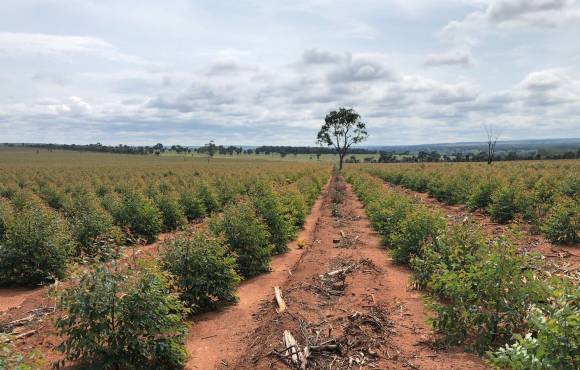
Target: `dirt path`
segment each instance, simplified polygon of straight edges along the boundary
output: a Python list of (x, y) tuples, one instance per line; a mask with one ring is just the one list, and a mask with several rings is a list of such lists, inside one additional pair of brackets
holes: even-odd
[[(547, 268), (551, 271), (559, 275), (565, 276), (574, 280), (580, 281), (580, 245), (576, 244), (570, 245), (558, 245), (550, 242), (541, 235), (533, 234), (529, 225), (523, 224), (518, 224), (519, 229), (524, 232), (520, 236), (518, 242), (520, 250), (540, 253), (546, 257)], [(398, 185), (385, 182), (385, 186), (392, 190), (416, 199), (423, 203), (440, 210), (446, 216), (450, 222), (462, 222), (469, 219), (476, 221), (482, 231), (492, 238), (496, 238), (510, 232), (510, 225), (503, 225), (493, 222), (487, 214), (479, 210), (472, 212), (466, 211), (464, 206), (460, 205), (448, 205), (432, 197), (427, 193), (417, 192)]]
[(428, 316), (421, 293), (408, 289), (410, 276), (408, 269), (393, 264), (386, 251), (380, 247), (380, 239), (372, 230), (363, 208), (349, 186), (343, 183), (336, 186), (343, 191), (342, 204), (333, 204), (330, 198), (335, 198), (331, 191), (324, 196), (320, 216), (305, 252), (293, 271), (281, 285), (288, 307), (286, 313), (276, 314), (272, 286), (266, 287), (267, 299), (254, 315), (256, 329), (246, 333), (243, 355), (238, 361), (218, 364), (218, 368), (239, 369), (289, 369), (285, 356), (274, 354), (284, 350), (282, 339), (284, 330), (289, 330), (301, 346), (308, 345), (313, 349), (309, 358), (309, 368), (342, 369), (350, 368), (411, 369), (487, 369), (482, 360), (459, 349), (440, 351), (433, 347), (433, 331), (427, 322)]

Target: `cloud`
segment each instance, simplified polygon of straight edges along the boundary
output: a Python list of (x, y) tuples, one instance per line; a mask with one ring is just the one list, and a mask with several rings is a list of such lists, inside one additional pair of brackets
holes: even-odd
[(51, 34), (0, 32), (0, 55), (11, 56), (27, 55), (36, 56), (47, 56), (58, 57), (80, 55), (88, 55), (95, 56), (117, 62), (138, 63), (144, 63), (140, 58), (118, 51), (113, 45), (102, 39), (93, 37), (55, 35)]
[(485, 9), (469, 13), (461, 20), (452, 20), (437, 33), (441, 39), (451, 44), (469, 48), (474, 46), (484, 34), (494, 29), (517, 28), (529, 27), (536, 28), (557, 27), (580, 22), (580, 7), (575, 0), (491, 0)]
[(430, 66), (451, 66), (453, 65), (468, 66), (473, 64), (473, 59), (470, 52), (466, 51), (451, 51), (445, 53), (433, 54), (428, 55), (423, 65)]
[(308, 49), (303, 52), (302, 57), (302, 63), (309, 65), (310, 64), (334, 64), (339, 63), (350, 57), (342, 55), (325, 50), (313, 49)]
[(472, 87), (461, 84), (462, 85), (451, 85), (439, 86), (436, 91), (433, 92), (429, 100), (432, 103), (438, 105), (448, 105), (456, 103), (461, 103), (473, 101), (476, 99), (479, 93)]
[(331, 70), (328, 74), (328, 78), (331, 82), (336, 83), (362, 82), (382, 79), (383, 80), (387, 80), (393, 78), (393, 74), (384, 61), (385, 56), (377, 55), (370, 55), (362, 54), (360, 55), (354, 55)]
[(542, 26), (556, 26), (575, 19), (577, 20), (578, 10), (574, 0), (496, 0), (491, 3), (486, 11), (486, 17), (489, 22), (497, 24), (502, 24)]

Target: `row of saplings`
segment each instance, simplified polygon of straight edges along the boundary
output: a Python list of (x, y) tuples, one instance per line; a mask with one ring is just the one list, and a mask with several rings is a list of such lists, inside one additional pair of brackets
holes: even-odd
[(127, 186), (114, 191), (99, 194), (81, 187), (67, 194), (53, 186), (41, 186), (37, 194), (25, 190), (4, 194), (5, 198), (0, 198), (0, 285), (36, 285), (64, 277), (70, 258), (105, 261), (115, 257), (118, 245), (135, 243), (141, 240), (151, 242), (162, 232), (174, 230), (218, 208), (218, 202), (203, 183), (198, 185), (196, 190), (183, 190), (180, 195), (161, 191), (153, 197), (146, 196), (138, 189)]
[(486, 211), (494, 222), (505, 224), (520, 217), (533, 226), (535, 230), (545, 235), (553, 243), (580, 243), (580, 188), (577, 176), (569, 175), (559, 182), (542, 177), (536, 180), (533, 176), (519, 183), (513, 179), (502, 181), (497, 177), (479, 178), (469, 178), (458, 174), (441, 178), (437, 176), (429, 176), (420, 173), (404, 172), (383, 173), (379, 170), (370, 172), (392, 183), (404, 186), (416, 191), (427, 192), (432, 196), (439, 200), (449, 204), (465, 204), (469, 210), (481, 209)]
[(580, 327), (579, 288), (566, 279), (553, 277), (543, 271), (540, 255), (523, 255), (506, 239), (487, 242), (474, 225), (466, 224), (447, 225), (447, 220), (439, 213), (385, 187), (380, 180), (365, 174), (351, 174), (350, 179), (357, 194), (364, 204), (374, 228), (383, 236), (385, 245), (389, 245), (394, 261), (410, 266), (417, 286), (433, 295), (436, 299), (433, 305), (436, 316), (433, 320), (434, 327), (442, 336), (444, 344), (462, 344), (481, 354), (486, 354), (488, 361), (499, 368), (522, 369), (580, 369)]
[[(107, 261), (115, 257), (119, 245), (134, 243), (140, 241), (153, 242), (161, 232), (179, 229), (190, 221), (195, 220), (220, 209), (240, 194), (267, 188), (265, 184), (246, 184), (238, 180), (217, 182), (220, 186), (216, 191), (201, 182), (192, 187), (176, 191), (166, 184), (161, 183), (147, 190), (129, 186), (120, 186), (116, 189), (100, 188), (95, 191), (79, 187), (67, 193), (52, 185), (43, 185), (35, 193), (24, 190), (2, 193), (0, 199), (0, 285), (35, 285), (64, 278), (70, 259)], [(280, 198), (287, 217), (305, 218), (305, 202), (310, 202), (319, 184), (315, 178), (300, 178), (298, 187), (286, 189)], [(288, 227), (285, 225), (270, 225), (274, 227)], [(275, 245), (281, 244), (281, 240), (275, 240)], [(285, 234), (281, 231), (272, 235)]]
[(187, 359), (184, 343), (187, 333), (186, 315), (211, 310), (236, 301), (235, 290), (241, 280), (269, 271), (271, 256), (287, 251), (287, 244), (305, 221), (305, 211), (310, 202), (292, 207), (283, 206), (268, 185), (256, 181), (245, 194), (234, 199), (224, 207), (223, 212), (214, 214), (197, 232), (186, 232), (163, 243), (160, 249), (160, 262), (142, 261), (130, 266), (113, 263), (106, 267), (101, 266), (83, 276), (78, 286), (66, 289), (61, 296), (61, 308), (66, 312), (57, 321), (57, 326), (64, 340), (58, 348), (66, 357), (57, 365), (63, 365), (65, 360), (75, 361), (83, 366), (110, 369), (175, 369), (183, 367)]

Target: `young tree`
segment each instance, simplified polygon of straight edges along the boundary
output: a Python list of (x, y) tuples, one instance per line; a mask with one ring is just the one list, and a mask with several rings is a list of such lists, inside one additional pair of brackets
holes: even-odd
[(490, 124), (484, 124), (484, 128), (486, 133), (487, 139), (488, 150), (487, 153), (487, 162), (489, 166), (493, 161), (495, 153), (496, 148), (496, 144), (499, 138), (500, 134), (495, 131), (493, 126)]
[(332, 111), (325, 116), (325, 121), (317, 135), (317, 142), (322, 145), (330, 146), (334, 147), (339, 157), (339, 170), (342, 170), (343, 161), (349, 150), (352, 145), (366, 140), (368, 136), (365, 123), (361, 121), (360, 115), (352, 109), (339, 108), (339, 111)]

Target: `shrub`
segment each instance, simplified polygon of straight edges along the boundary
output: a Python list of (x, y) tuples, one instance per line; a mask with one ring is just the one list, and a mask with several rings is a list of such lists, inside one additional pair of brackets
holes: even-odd
[(72, 232), (80, 248), (79, 252), (84, 255), (90, 257), (97, 257), (102, 260), (107, 260), (113, 257), (114, 253), (114, 248), (121, 242), (121, 232), (114, 224), (113, 218), (99, 203), (95, 197), (87, 193), (81, 193), (76, 195), (72, 201), (68, 217)]
[(29, 207), (38, 207), (42, 206), (42, 202), (35, 194), (28, 190), (20, 190), (13, 194), (11, 199), (12, 205), (15, 211), (19, 211)]
[(445, 221), (439, 214), (432, 212), (421, 206), (417, 206), (407, 213), (403, 219), (391, 233), (388, 240), (390, 244), (393, 258), (396, 263), (409, 263), (411, 257), (421, 253), (421, 246), (427, 241), (437, 236), (445, 227)]
[(66, 223), (53, 211), (43, 208), (28, 207), (18, 213), (8, 225), (4, 238), (0, 246), (0, 284), (38, 284), (64, 277), (67, 263), (67, 257), (74, 249), (74, 242)]
[(187, 355), (184, 346), (187, 329), (184, 317), (188, 311), (176, 297), (169, 292), (170, 285), (166, 276), (151, 267), (131, 271), (127, 273), (113, 272), (103, 267), (85, 274), (81, 279), (79, 285), (68, 288), (62, 293), (60, 304), (67, 314), (57, 320), (56, 325), (61, 336), (66, 337), (57, 349), (64, 353), (66, 360), (79, 361), (85, 366), (103, 369), (178, 369), (183, 368)]
[(47, 184), (40, 187), (38, 194), (51, 208), (58, 210), (64, 210), (69, 208), (70, 204), (70, 197), (60, 189), (58, 189), (55, 185)]
[(170, 231), (175, 230), (187, 223), (187, 220), (185, 216), (183, 207), (179, 202), (177, 197), (172, 193), (164, 193), (155, 197), (156, 205), (160, 211), (162, 216), (163, 221), (163, 225), (164, 231)]
[(203, 234), (197, 234), (190, 237), (177, 238), (164, 243), (163, 264), (165, 269), (173, 275), (180, 290), (182, 300), (195, 312), (199, 312), (214, 309), (222, 304), (236, 302), (235, 289), (241, 278), (236, 273), (236, 262), (235, 257), (225, 255), (226, 251), (219, 240)]
[(486, 180), (488, 181), (483, 181), (476, 184), (476, 188), (474, 190), (469, 196), (467, 203), (468, 209), (472, 210), (479, 209), (485, 209), (491, 203), (492, 199), (492, 195), (494, 191), (498, 186), (497, 182), (492, 180)]
[(249, 202), (241, 202), (227, 206), (224, 210), (223, 217), (220, 221), (213, 220), (210, 227), (214, 233), (223, 235), (229, 247), (237, 256), (237, 262), (241, 275), (246, 278), (251, 277), (269, 271), (269, 267), (272, 251), (272, 247), (269, 242), (269, 234), (266, 226), (256, 213)]
[(273, 245), (275, 254), (280, 254), (288, 251), (287, 243), (292, 239), (294, 229), (291, 224), (289, 219), (285, 215), (281, 204), (278, 200), (271, 188), (262, 182), (258, 181), (250, 185), (249, 193), (256, 212), (264, 221), (268, 229), (269, 235), (269, 242)]
[(9, 224), (11, 221), (13, 217), (13, 211), (11, 206), (8, 202), (3, 199), (0, 198), (0, 241), (1, 241), (7, 229)]
[(542, 225), (541, 229), (545, 236), (551, 241), (555, 243), (576, 243), (580, 242), (580, 204), (578, 201), (565, 197), (560, 197), (550, 210), (547, 217)]
[[(483, 249), (488, 248), (483, 237), (479, 232), (476, 225), (472, 224), (456, 224), (432, 239), (426, 241), (421, 249), (421, 253), (413, 257), (409, 263), (413, 271), (413, 276), (419, 287), (424, 288), (430, 286), (433, 288), (436, 281), (440, 279), (443, 274), (450, 271), (462, 271), (467, 266), (476, 262)], [(444, 296), (444, 291), (438, 292), (436, 288), (434, 292)]]
[(574, 197), (580, 194), (580, 185), (579, 176), (576, 174), (570, 174), (563, 178), (560, 183), (559, 190), (565, 195), (572, 197)]
[(224, 206), (234, 202), (239, 194), (243, 192), (244, 188), (241, 182), (234, 181), (227, 179), (223, 177), (219, 177), (216, 181), (214, 185), (217, 193), (217, 200), (220, 205)]
[(432, 280), (430, 287), (447, 303), (436, 307), (437, 317), (433, 321), (434, 327), (443, 334), (448, 342), (454, 344), (462, 343), (468, 339), (475, 338), (472, 347), (480, 353), (490, 349), (494, 343), (506, 343), (512, 336), (525, 328), (527, 311), (530, 304), (544, 301), (548, 295), (547, 288), (531, 269), (524, 269), (528, 264), (526, 257), (519, 256), (516, 250), (504, 240), (496, 243), (475, 261), (467, 265), (462, 269), (445, 271)]
[(285, 187), (278, 195), (280, 197), (286, 217), (289, 219), (294, 227), (294, 231), (296, 231), (303, 227), (305, 223), (308, 211), (307, 206), (303, 197), (298, 191), (294, 185), (289, 187)]
[(303, 196), (305, 200), (307, 205), (309, 206), (313, 205), (317, 198), (320, 193), (322, 186), (315, 178), (311, 177), (302, 177), (297, 181), (297, 185), (300, 192)]
[(512, 184), (504, 184), (496, 189), (492, 194), (491, 203), (488, 209), (488, 211), (492, 220), (501, 224), (505, 224), (514, 219), (518, 211), (517, 188)]
[(161, 231), (163, 226), (163, 217), (159, 210), (151, 200), (135, 190), (125, 190), (121, 195), (121, 202), (115, 210), (115, 218), (120, 225), (130, 228), (132, 232), (146, 239), (149, 243), (153, 242)]
[(577, 288), (572, 288), (572, 291), (566, 290), (556, 292), (555, 297), (549, 305), (533, 306), (529, 309), (527, 318), (530, 328), (528, 333), (523, 336), (518, 334), (514, 335), (515, 343), (507, 344), (496, 351), (488, 353), (491, 364), (500, 368), (507, 369), (580, 369), (580, 311), (577, 300), (578, 292)]
[(202, 200), (195, 192), (188, 189), (186, 189), (180, 192), (179, 200), (183, 209), (186, 218), (190, 221), (201, 218), (206, 214), (206, 210), (205, 205)]
[(199, 198), (203, 203), (208, 213), (211, 213), (219, 209), (219, 204), (215, 194), (213, 193), (205, 183), (198, 183), (196, 186), (196, 191)]

